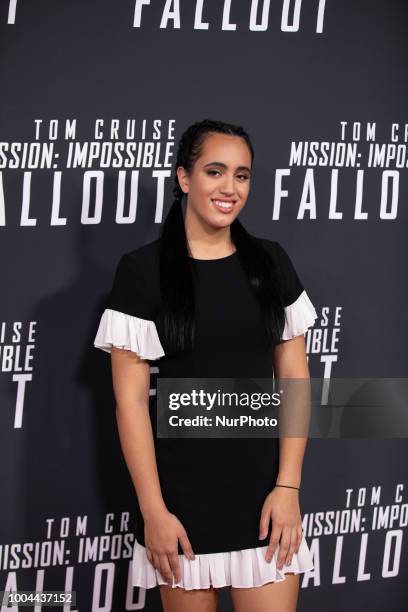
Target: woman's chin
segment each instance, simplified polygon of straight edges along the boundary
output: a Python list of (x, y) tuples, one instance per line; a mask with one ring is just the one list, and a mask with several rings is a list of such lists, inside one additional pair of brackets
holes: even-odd
[(207, 220), (208, 224), (214, 227), (219, 228), (223, 228), (231, 225), (237, 215), (236, 214), (232, 215), (223, 215), (221, 212), (221, 215), (212, 216)]

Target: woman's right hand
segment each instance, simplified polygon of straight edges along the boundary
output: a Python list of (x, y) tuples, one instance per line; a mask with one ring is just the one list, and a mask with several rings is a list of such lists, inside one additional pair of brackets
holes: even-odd
[(173, 574), (177, 583), (181, 580), (181, 576), (178, 552), (178, 540), (186, 557), (191, 560), (195, 558), (191, 545), (186, 532), (182, 524), (176, 516), (167, 510), (162, 510), (144, 519), (144, 531), (146, 552), (149, 561), (161, 574), (168, 583), (172, 585)]

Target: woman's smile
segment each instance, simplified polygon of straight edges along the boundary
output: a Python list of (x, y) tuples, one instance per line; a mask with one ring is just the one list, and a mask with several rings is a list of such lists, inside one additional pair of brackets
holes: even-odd
[(235, 201), (230, 200), (218, 199), (213, 199), (211, 200), (216, 209), (225, 214), (230, 213), (233, 209)]

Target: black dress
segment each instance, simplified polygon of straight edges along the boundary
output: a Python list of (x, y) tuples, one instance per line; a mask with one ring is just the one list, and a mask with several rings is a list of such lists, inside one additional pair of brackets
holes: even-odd
[[(113, 345), (133, 351), (159, 368), (159, 376), (176, 378), (237, 377), (272, 378), (274, 346), (266, 342), (260, 308), (240, 264), (237, 252), (225, 257), (209, 260), (191, 259), (198, 273), (195, 282), (196, 316), (195, 344), (192, 353), (167, 357), (157, 318), (160, 302), (159, 279), (159, 239), (123, 255), (119, 263), (94, 344), (98, 348), (109, 352)], [(153, 395), (150, 406), (158, 470), (163, 497), (167, 508), (179, 518), (185, 528), (195, 554), (219, 553), (265, 546), (269, 540), (258, 540), (261, 509), (266, 496), (274, 487), (279, 469), (278, 438), (192, 438), (174, 439), (156, 438), (156, 399)], [(288, 255), (278, 242), (257, 238), (273, 256), (283, 281), (286, 322), (282, 340), (302, 334), (313, 324), (317, 315)], [(135, 534), (138, 543), (144, 547), (144, 523), (138, 507)]]

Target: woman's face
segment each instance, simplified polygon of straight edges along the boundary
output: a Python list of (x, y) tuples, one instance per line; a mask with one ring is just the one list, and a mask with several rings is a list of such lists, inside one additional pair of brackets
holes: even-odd
[(231, 224), (241, 211), (246, 202), (250, 187), (251, 165), (251, 153), (245, 141), (241, 137), (216, 133), (212, 133), (205, 138), (202, 149), (202, 154), (196, 161), (192, 170), (191, 174), (187, 174), (184, 168), (179, 167), (177, 171), (178, 178), (182, 189), (187, 195), (187, 210), (190, 217), (213, 228), (222, 228)]

